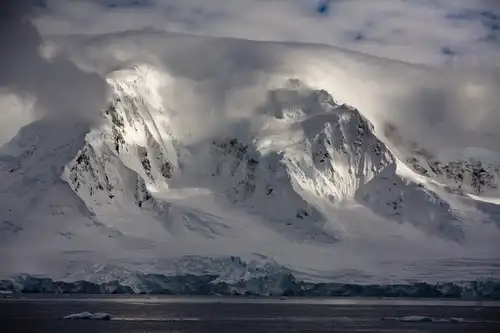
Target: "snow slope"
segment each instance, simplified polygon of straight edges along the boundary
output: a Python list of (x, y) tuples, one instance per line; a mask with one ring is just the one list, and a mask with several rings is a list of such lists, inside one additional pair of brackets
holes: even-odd
[[(153, 42), (148, 54), (127, 44), (128, 36), (115, 36), (112, 43), (97, 40), (80, 47), (78, 64), (105, 73), (111, 90), (108, 108), (100, 112), (97, 123), (90, 124), (73, 119), (43, 119), (23, 127), (15, 138), (0, 149), (0, 233), (1, 275), (36, 274), (58, 279), (106, 282), (131, 278), (127, 285), (140, 285), (134, 274), (194, 275), (215, 274), (231, 282), (268, 274), (289, 274), (308, 281), (335, 281), (365, 283), (400, 281), (432, 281), (471, 280), (498, 276), (499, 205), (483, 196), (493, 196), (498, 175), (493, 165), (485, 167), (472, 163), (467, 157), (437, 165), (431, 157), (418, 152), (405, 160), (389, 132), (381, 136), (362, 111), (340, 102), (330, 83), (320, 89), (321, 81), (289, 67), (289, 62), (269, 68), (268, 64), (287, 52), (305, 54), (309, 47), (230, 40), (215, 40), (219, 48), (208, 47), (205, 39), (176, 35), (165, 41), (180, 48), (162, 54)], [(206, 46), (205, 62), (196, 67), (193, 59), (182, 59)], [(310, 47), (311, 58), (339, 50)], [(139, 41), (157, 41), (158, 36), (139, 35)], [(261, 57), (246, 58), (244, 51), (251, 49)]]

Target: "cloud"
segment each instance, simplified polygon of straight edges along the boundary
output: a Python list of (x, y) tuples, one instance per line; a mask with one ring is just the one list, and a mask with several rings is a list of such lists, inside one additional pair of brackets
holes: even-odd
[(36, 116), (33, 111), (34, 100), (33, 96), (25, 95), (20, 95), (7, 90), (8, 89), (0, 89), (0, 107), (1, 113), (0, 136), (0, 146), (1, 146), (15, 136), (18, 129), (34, 120)]
[[(28, 20), (31, 9), (31, 1), (9, 1), (2, 8), (0, 20), (0, 44), (2, 48), (0, 55), (0, 90), (8, 92), (0, 95), (1, 113), (0, 131), (10, 133), (15, 124), (24, 124), (27, 120), (28, 114), (32, 114), (34, 118), (47, 115), (62, 116), (75, 115), (92, 118), (103, 105), (107, 87), (103, 78), (98, 75), (83, 72), (70, 61), (63, 58), (57, 58), (52, 63), (42, 58), (39, 48), (42, 44), (42, 39), (37, 30)], [(19, 120), (16, 116), (17, 110), (24, 109), (18, 105), (32, 105), (29, 112), (19, 111)]]
[(315, 0), (145, 0), (140, 1), (124, 0), (102, 0), (88, 1), (47, 0), (47, 7), (35, 21), (43, 35), (62, 34), (95, 34), (151, 28), (173, 32), (184, 32), (217, 37), (232, 37), (256, 40), (266, 40), (323, 43), (408, 62), (452, 66), (500, 66), (500, 45), (497, 28), (500, 4), (493, 0), (379, 0), (375, 1), (355, 0)]
[[(259, 126), (259, 118), (256, 112), (269, 89), (281, 87), (288, 79), (295, 78), (314, 88), (328, 90), (336, 100), (355, 106), (375, 124), (379, 135), (388, 134), (386, 128), (395, 127), (399, 134), (387, 136), (405, 155), (415, 144), (437, 155), (469, 147), (481, 147), (496, 152), (500, 152), (497, 130), (500, 126), (499, 100), (500, 78), (498, 71), (464, 70), (459, 71), (439, 69), (380, 58), (332, 47), (311, 44), (273, 43), (172, 34), (149, 30), (82, 37), (68, 36), (57, 39), (65, 54), (81, 67), (105, 75), (111, 71), (137, 64), (151, 64), (151, 74), (158, 70), (166, 82), (160, 93), (164, 100), (166, 109), (175, 111), (176, 117), (169, 119), (175, 130), (183, 135), (194, 135), (198, 141), (215, 132), (220, 135), (233, 135), (224, 131), (233, 127), (235, 122), (247, 122), (246, 132)], [(197, 122), (201, 118), (205, 119), (202, 126)]]
[[(19, 66), (21, 38), (17, 38), (17, 46), (8, 66), (19, 70), (3, 83), (34, 94), (40, 108), (63, 111), (75, 107), (80, 114), (98, 111), (105, 90), (101, 76), (87, 73), (94, 70), (102, 75), (108, 70), (133, 62), (147, 62), (166, 67), (178, 84), (188, 82), (200, 98), (199, 109), (207, 100), (212, 109), (223, 109), (229, 95), (253, 86), (261, 77), (252, 70), (238, 77), (227, 74), (232, 71), (239, 73), (244, 65), (265, 72), (277, 72), (291, 57), (284, 52), (263, 51), (274, 47), (252, 49), (254, 44), (241, 42), (234, 48), (223, 47), (217, 51), (217, 42), (188, 39), (182, 42), (174, 38), (135, 37), (132, 31), (148, 28), (165, 32), (185, 32), (197, 35), (220, 37), (234, 37), (262, 41), (284, 41), (328, 44), (385, 58), (449, 69), (445, 71), (414, 67), (399, 63), (354, 55), (321, 57), (295, 51), (294, 67), (288, 70), (309, 80), (314, 75), (317, 88), (328, 88), (333, 95), (359, 108), (382, 128), (387, 122), (403, 128), (408, 141), (419, 140), (428, 147), (440, 142), (443, 146), (484, 145), (496, 150), (496, 134), (499, 102), (495, 92), (499, 88), (496, 68), (500, 68), (500, 46), (497, 26), (500, 9), (498, 1), (480, 0), (379, 0), (375, 1), (351, 0), (309, 1), (295, 0), (45, 0), (38, 5), (31, 20), (43, 38), (45, 43), (40, 46), (40, 39), (31, 26), (23, 25), (15, 35), (29, 41), (24, 47), (32, 57)], [(76, 42), (66, 44), (66, 54), (60, 54), (56, 41), (65, 38)], [(335, 50), (328, 50), (328, 54), (346, 54)], [(38, 52), (50, 59), (50, 63), (40, 58)], [(28, 76), (40, 78), (31, 81)]]

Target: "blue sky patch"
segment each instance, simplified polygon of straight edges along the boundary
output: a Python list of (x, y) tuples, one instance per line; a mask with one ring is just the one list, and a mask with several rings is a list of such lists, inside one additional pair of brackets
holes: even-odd
[(450, 56), (456, 55), (456, 52), (452, 49), (450, 47), (446, 47), (446, 46), (441, 48), (441, 53), (445, 55)]
[(316, 12), (320, 14), (325, 15), (329, 13), (330, 9), (330, 1), (328, 0), (323, 0), (319, 2), (316, 8)]
[(48, 7), (47, 6), (46, 0), (33, 0), (33, 3), (35, 7), (44, 8)]
[(146, 6), (153, 5), (152, 1), (150, 0), (101, 0), (101, 5), (108, 7), (129, 7), (142, 6)]
[(500, 42), (500, 12), (489, 11), (467, 10), (449, 14), (446, 17), (447, 19), (458, 20), (479, 21), (484, 28), (485, 28), (486, 34), (482, 39), (491, 42)]

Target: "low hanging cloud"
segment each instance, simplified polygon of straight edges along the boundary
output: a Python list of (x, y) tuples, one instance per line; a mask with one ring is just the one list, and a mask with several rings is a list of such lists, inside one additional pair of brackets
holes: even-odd
[(0, 146), (4, 143), (8, 141), (16, 135), (19, 128), (31, 122), (35, 119), (34, 108), (34, 98), (29, 95), (24, 95), (12, 92), (7, 89), (0, 89), (0, 114), (1, 118), (0, 131)]
[[(186, 134), (195, 130), (199, 141), (205, 135), (231, 128), (227, 122), (244, 119), (259, 127), (256, 111), (269, 89), (277, 88), (289, 79), (298, 79), (313, 88), (328, 90), (336, 100), (352, 105), (375, 124), (379, 134), (385, 135), (405, 153), (417, 146), (434, 154), (470, 147), (479, 147), (500, 153), (498, 130), (500, 126), (499, 106), (500, 76), (493, 68), (486, 72), (478, 69), (454, 71), (409, 64), (327, 46), (291, 43), (274, 43), (183, 35), (150, 30), (142, 30), (82, 37), (68, 36), (57, 39), (63, 53), (84, 69), (95, 71), (104, 76), (113, 71), (136, 64), (150, 64), (152, 74), (157, 70), (167, 82), (160, 94), (164, 99), (166, 109), (175, 110), (176, 117), (169, 120), (179, 133)], [(204, 118), (203, 127), (196, 121)]]
[(0, 131), (2, 135), (0, 139), (0, 144), (11, 137), (17, 128), (33, 120), (43, 116), (52, 115), (59, 117), (71, 115), (76, 115), (91, 119), (103, 105), (107, 87), (102, 77), (95, 74), (83, 72), (67, 59), (59, 58), (51, 62), (44, 59), (39, 52), (42, 44), (42, 38), (35, 26), (30, 23), (29, 19), (34, 8), (31, 1), (9, 1), (1, 7), (0, 28), (0, 44), (2, 48), (0, 55)]

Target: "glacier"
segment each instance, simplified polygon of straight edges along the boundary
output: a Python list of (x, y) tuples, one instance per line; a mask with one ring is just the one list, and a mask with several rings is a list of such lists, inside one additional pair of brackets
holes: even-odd
[[(86, 39), (82, 36), (56, 41), (70, 59), (83, 68), (103, 75), (109, 86), (109, 102), (94, 119), (70, 117), (45, 117), (25, 126), (0, 151), (0, 290), (20, 292), (218, 294), (498, 298), (500, 272), (498, 180), (498, 159), (491, 146), (428, 150), (408, 138), (399, 126), (385, 124), (373, 106), (373, 90), (348, 75), (357, 67), (369, 74), (383, 70), (384, 61), (324, 46), (206, 38), (143, 32)], [(395, 62), (396, 68), (426, 77), (428, 71)]]
[[(61, 294), (151, 294), (174, 295), (248, 296), (290, 296), (313, 297), (378, 297), (401, 298), (443, 298), (467, 300), (500, 300), (500, 279), (486, 279), (470, 281), (441, 282), (437, 283), (416, 282), (381, 284), (364, 284), (333, 282), (309, 282), (298, 280), (287, 268), (269, 265), (256, 267), (255, 262), (246, 263), (236, 256), (217, 260), (209, 261), (213, 266), (211, 270), (221, 269), (220, 264), (225, 262), (227, 266), (232, 266), (240, 268), (229, 272), (223, 268), (217, 273), (169, 275), (148, 273), (124, 272), (114, 275), (114, 280), (90, 282), (86, 280), (68, 281), (59, 281), (40, 276), (21, 275), (7, 280), (0, 280), (0, 291), (12, 293)], [(190, 258), (198, 261), (202, 258)], [(244, 275), (240, 275), (241, 271), (245, 271)]]

